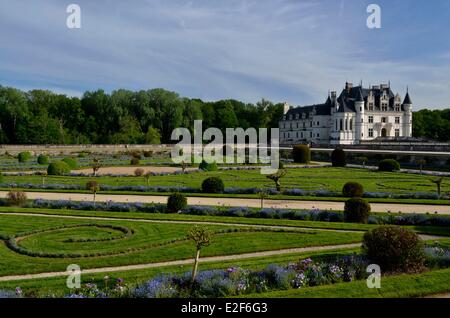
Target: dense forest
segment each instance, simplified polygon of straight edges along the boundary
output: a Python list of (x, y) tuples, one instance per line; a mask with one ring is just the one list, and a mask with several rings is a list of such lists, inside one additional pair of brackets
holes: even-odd
[(236, 100), (222, 100), (214, 102), (205, 102), (199, 99), (182, 98), (176, 93), (161, 89), (144, 90), (136, 92), (122, 89), (114, 91), (110, 94), (100, 90), (85, 93), (82, 98), (70, 97), (44, 90), (34, 90), (26, 92), (13, 88), (0, 86), (0, 144), (111, 144), (170, 143), (170, 138), (173, 128), (186, 127), (192, 130), (194, 120), (202, 118), (204, 130), (211, 126), (223, 129), (230, 127), (254, 128), (267, 127), (277, 127), (283, 111), (283, 104), (274, 104), (263, 99), (255, 105), (243, 103)]
[[(45, 90), (34, 90), (26, 92), (13, 88), (0, 86), (0, 144), (108, 144), (169, 143), (172, 130), (178, 127), (186, 127), (192, 130), (194, 119), (203, 119), (203, 128), (216, 127), (223, 129), (227, 127), (257, 128), (264, 127), (277, 127), (283, 111), (283, 105), (273, 103), (264, 99), (254, 105), (230, 99), (211, 102), (180, 97), (177, 93), (161, 89), (144, 90), (136, 92), (122, 89), (107, 93), (102, 90), (87, 92), (80, 98), (58, 94)], [(413, 137), (421, 137), (443, 141), (450, 141), (450, 109), (443, 110), (423, 110), (413, 113)]]

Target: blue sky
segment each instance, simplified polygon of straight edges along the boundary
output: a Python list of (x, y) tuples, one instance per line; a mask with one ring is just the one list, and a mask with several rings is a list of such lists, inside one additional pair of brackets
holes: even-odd
[[(404, 95), (408, 84), (416, 109), (450, 107), (450, 0), (421, 1), (417, 0), (193, 0), (132, 0), (128, 1), (96, 0), (0, 0), (0, 85), (18, 87), (24, 89), (43, 88), (79, 97), (86, 90), (104, 89), (108, 91), (120, 88), (136, 90), (160, 87), (175, 91), (184, 96), (212, 100), (231, 98), (252, 102), (265, 98), (278, 102), (285, 101), (295, 105), (323, 102), (329, 90), (341, 90), (346, 80), (366, 85), (390, 82), (394, 91)], [(82, 28), (75, 30), (66, 28), (66, 8), (71, 2), (81, 6)], [(368, 29), (366, 8), (371, 3), (379, 4), (382, 10), (382, 29)]]

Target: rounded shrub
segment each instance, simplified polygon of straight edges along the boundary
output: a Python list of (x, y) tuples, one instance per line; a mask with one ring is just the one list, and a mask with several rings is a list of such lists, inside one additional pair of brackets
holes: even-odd
[(391, 159), (385, 159), (379, 162), (378, 170), (380, 171), (389, 172), (399, 171), (400, 169), (400, 165), (397, 160)]
[(332, 152), (331, 157), (332, 166), (335, 167), (345, 167), (347, 163), (346, 160), (346, 154), (344, 150), (339, 148), (337, 148)]
[(348, 197), (352, 198), (357, 197), (362, 197), (364, 193), (364, 189), (362, 185), (360, 183), (354, 182), (347, 182), (343, 187), (342, 192), (344, 197)]
[(70, 167), (66, 162), (62, 161), (57, 161), (52, 163), (48, 165), (47, 174), (50, 175), (63, 175), (68, 174), (71, 172), (71, 168)]
[(16, 190), (8, 192), (7, 197), (7, 204), (10, 206), (24, 206), (27, 201), (27, 197), (25, 192), (21, 191), (14, 191)]
[(223, 193), (224, 191), (224, 184), (221, 178), (217, 177), (209, 177), (203, 181), (201, 187), (203, 192), (206, 193)]
[(147, 158), (152, 157), (153, 153), (154, 152), (150, 150), (148, 151), (144, 151), (143, 154), (145, 158)]
[(135, 168), (134, 175), (138, 177), (140, 176), (143, 176), (144, 174), (144, 170), (141, 168), (137, 168), (136, 170)]
[(29, 161), (31, 157), (31, 153), (29, 152), (22, 152), (18, 154), (18, 161), (22, 163)]
[(344, 213), (344, 218), (345, 222), (362, 223), (367, 223), (370, 214), (371, 208), (369, 203), (365, 200), (361, 198), (351, 198), (345, 202)]
[(66, 159), (65, 157), (62, 161), (66, 163), (71, 169), (76, 169), (78, 167), (78, 163), (76, 159), (68, 157)]
[(43, 165), (47, 165), (49, 162), (49, 157), (43, 154), (40, 154), (37, 159), (38, 164)]
[(100, 186), (98, 182), (94, 180), (93, 180), (86, 182), (86, 190), (88, 190), (92, 192), (98, 192), (100, 190)]
[(294, 163), (308, 164), (311, 160), (311, 153), (310, 149), (308, 145), (295, 145), (293, 148), (293, 157)]
[(395, 226), (382, 226), (365, 233), (362, 246), (363, 253), (368, 257), (371, 262), (379, 265), (384, 272), (415, 272), (423, 269), (425, 259), (423, 245), (418, 235), (414, 232), (406, 228)]
[(134, 157), (130, 160), (130, 164), (133, 165), (139, 165), (140, 163), (140, 159), (136, 157)]
[(185, 196), (183, 194), (179, 193), (173, 193), (168, 197), (167, 204), (167, 212), (172, 213), (176, 213), (185, 208), (186, 208), (187, 204), (187, 200)]
[(215, 162), (209, 163), (208, 163), (204, 160), (200, 163), (199, 168), (200, 170), (207, 171), (217, 171), (218, 169), (218, 167), (216, 163)]

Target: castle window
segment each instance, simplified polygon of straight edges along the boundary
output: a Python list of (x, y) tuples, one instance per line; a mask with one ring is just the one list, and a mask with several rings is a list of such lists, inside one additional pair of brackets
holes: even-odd
[(373, 111), (374, 109), (374, 105), (371, 101), (371, 104), (370, 102), (368, 107), (370, 111)]
[(395, 137), (400, 137), (400, 130), (399, 129), (395, 129)]
[(321, 137), (320, 136), (319, 132), (317, 135), (317, 138)]
[(400, 117), (395, 117), (395, 122), (396, 124), (400, 124)]
[(381, 120), (382, 123), (386, 123), (387, 122), (387, 118), (386, 117), (382, 117)]
[(388, 111), (388, 104), (386, 103), (382, 103), (382, 111)]
[(395, 106), (395, 110), (396, 112), (400, 112), (400, 104), (396, 104)]
[(313, 138), (313, 134), (314, 133), (310, 132), (310, 138)]
[(343, 119), (340, 119), (340, 129), (338, 130), (343, 131)]
[(310, 121), (310, 127), (313, 127), (313, 123), (314, 122)]
[(348, 128), (348, 119), (346, 119), (345, 122), (345, 129), (347, 132)]
[(304, 121), (303, 123), (303, 128), (307, 127), (306, 126), (306, 123)]
[(373, 116), (369, 116), (368, 119), (369, 123), (373, 123), (374, 121), (374, 117)]
[(350, 119), (350, 131), (354, 130), (353, 129), (353, 121), (354, 120)]
[(320, 122), (318, 120), (317, 125), (318, 126), (320, 126)]
[(370, 139), (371, 138), (375, 137), (374, 136), (373, 129), (369, 129), (368, 131)]

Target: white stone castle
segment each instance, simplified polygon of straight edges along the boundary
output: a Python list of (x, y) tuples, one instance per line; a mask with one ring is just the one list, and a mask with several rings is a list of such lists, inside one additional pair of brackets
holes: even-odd
[(363, 88), (362, 84), (354, 87), (352, 83), (347, 83), (338, 98), (335, 91), (331, 92), (324, 104), (292, 108), (286, 102), (282, 119), (279, 123), (281, 145), (305, 144), (320, 145), (355, 145), (363, 141), (369, 141), (382, 137), (386, 139), (397, 139), (412, 137), (412, 102), (408, 90), (403, 102), (399, 94), (394, 95), (389, 85), (383, 84), (369, 88)]

